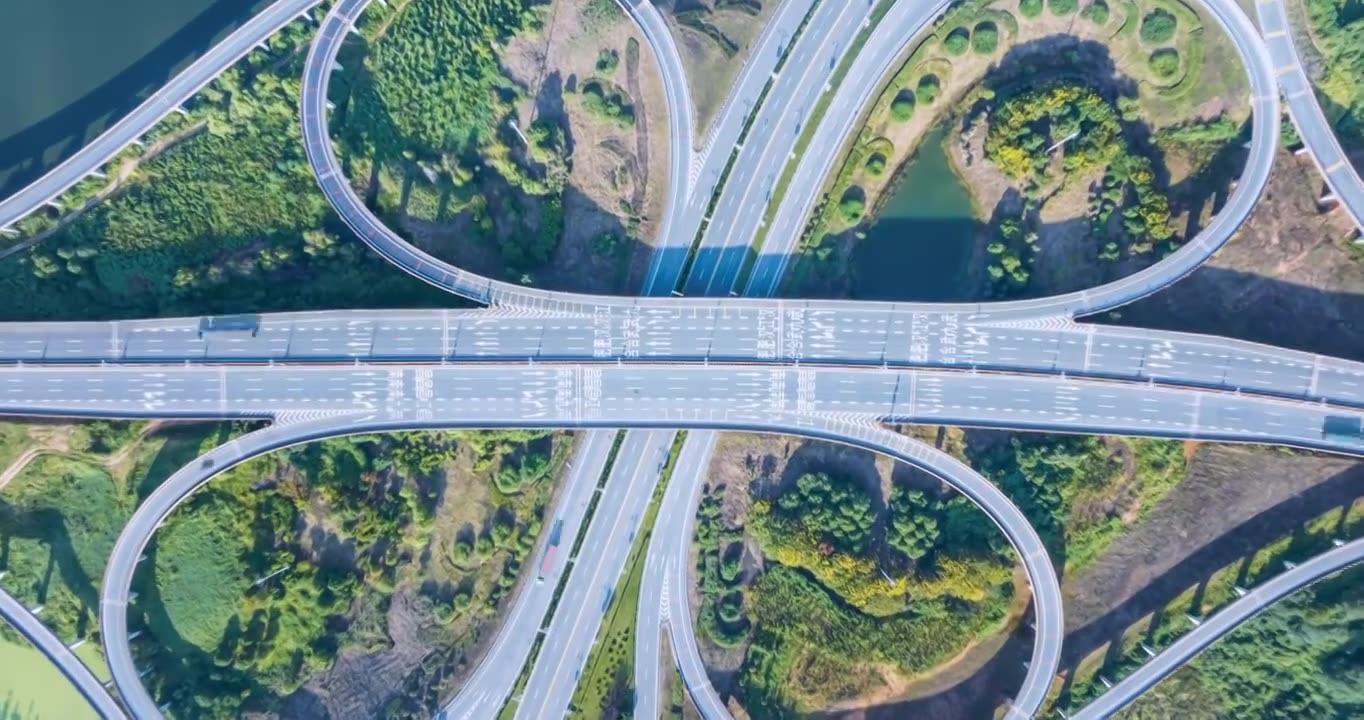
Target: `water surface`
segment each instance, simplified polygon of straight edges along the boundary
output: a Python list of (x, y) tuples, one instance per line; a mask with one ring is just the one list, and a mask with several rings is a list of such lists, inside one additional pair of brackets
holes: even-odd
[(16, 191), (71, 154), (161, 86), (168, 79), (266, 4), (269, 0), (0, 0), (0, 137), (0, 197)]
[(892, 195), (880, 205), (878, 217), (855, 247), (853, 259), (853, 296), (858, 299), (936, 301), (970, 300), (974, 296), (966, 282), (970, 267), (976, 222), (969, 192), (951, 165), (944, 142), (948, 128), (941, 128), (928, 134), (921, 144), (916, 157), (905, 167)]

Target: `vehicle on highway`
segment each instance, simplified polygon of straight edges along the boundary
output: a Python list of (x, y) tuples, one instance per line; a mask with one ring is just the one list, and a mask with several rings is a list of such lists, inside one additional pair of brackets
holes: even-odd
[(1364, 446), (1364, 420), (1356, 416), (1337, 416), (1331, 415), (1324, 418), (1322, 426), (1322, 436), (1324, 440), (1353, 444)]
[(537, 577), (537, 583), (541, 583), (552, 570), (554, 561), (560, 541), (562, 532), (563, 519), (556, 519), (554, 526), (552, 527), (549, 539), (549, 543), (541, 562)]
[(260, 316), (252, 314), (241, 314), (242, 315), (206, 316), (200, 319), (198, 333), (200, 338), (212, 334), (216, 335), (230, 333), (248, 334), (254, 338), (259, 331), (261, 322)]

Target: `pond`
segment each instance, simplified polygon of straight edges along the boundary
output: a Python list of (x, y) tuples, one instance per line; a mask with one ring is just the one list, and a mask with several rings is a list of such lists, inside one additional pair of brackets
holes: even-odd
[(267, 0), (11, 0), (0, 2), (0, 87), (0, 197), (10, 195), (82, 147), (238, 25), (269, 4)]
[(951, 165), (945, 144), (948, 128), (944, 127), (927, 134), (916, 155), (895, 182), (893, 195), (880, 204), (877, 220), (866, 230), (866, 237), (857, 243), (853, 255), (853, 295), (856, 299), (883, 300), (945, 301), (970, 300), (975, 296), (966, 281), (969, 274), (976, 220), (969, 192)]

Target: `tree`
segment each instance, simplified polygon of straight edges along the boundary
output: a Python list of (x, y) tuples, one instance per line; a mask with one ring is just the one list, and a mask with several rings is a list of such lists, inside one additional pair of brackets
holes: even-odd
[(1178, 71), (1180, 67), (1180, 59), (1177, 50), (1170, 48), (1159, 48), (1149, 56), (1149, 64), (1156, 77), (1165, 78), (1173, 77)]
[(975, 28), (972, 37), (972, 48), (978, 55), (989, 55), (994, 53), (998, 46), (998, 28), (993, 22), (981, 22)]
[(921, 559), (935, 547), (939, 536), (938, 520), (936, 516), (940, 509), (939, 503), (926, 497), (923, 492), (896, 487), (892, 492), (890, 502), (890, 517), (887, 539), (889, 544), (913, 560)]
[(859, 189), (851, 188), (845, 194), (839, 204), (839, 212), (842, 219), (845, 223), (850, 225), (855, 224), (861, 220), (865, 212), (865, 201)]
[(955, 56), (959, 56), (965, 53), (968, 47), (970, 38), (970, 33), (965, 27), (957, 27), (948, 33), (943, 42), (943, 47), (948, 54)]
[(1078, 7), (1078, 0), (1049, 0), (1048, 4), (1052, 14), (1059, 16), (1065, 16), (1075, 13)]
[(1020, 0), (1019, 9), (1023, 16), (1030, 19), (1039, 17), (1043, 9), (1043, 0)]
[(836, 550), (855, 553), (863, 551), (875, 518), (871, 498), (865, 490), (847, 478), (835, 477), (825, 473), (813, 473), (798, 477), (796, 489), (783, 495), (778, 499), (777, 506), (787, 518), (798, 522), (809, 531), (827, 542)]
[(909, 90), (903, 90), (895, 97), (890, 109), (892, 119), (902, 123), (911, 119), (914, 113), (916, 102), (915, 94)]
[(1157, 8), (1143, 17), (1140, 32), (1141, 39), (1148, 44), (1158, 44), (1168, 42), (1174, 37), (1177, 27), (1177, 19), (1173, 14), (1163, 9)]
[(1085, 7), (1081, 12), (1081, 17), (1090, 22), (1096, 25), (1103, 25), (1107, 23), (1110, 14), (1108, 5), (1100, 0), (1096, 0)]

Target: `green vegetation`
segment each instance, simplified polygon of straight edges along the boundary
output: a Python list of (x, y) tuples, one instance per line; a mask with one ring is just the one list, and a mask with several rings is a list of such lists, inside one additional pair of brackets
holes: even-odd
[[(3, 692), (0, 692), (0, 718), (7, 720), (93, 720), (98, 716), (79, 692), (46, 657), (6, 624), (0, 621), (0, 667), (5, 668)], [(99, 674), (99, 658), (82, 657)]]
[(579, 6), (583, 26), (588, 32), (595, 33), (613, 24), (622, 18), (623, 12), (617, 0), (587, 0)]
[(1143, 17), (1140, 28), (1140, 36), (1143, 41), (1149, 44), (1160, 44), (1168, 42), (1174, 38), (1178, 23), (1177, 18), (1173, 14), (1162, 8), (1157, 8)]
[(850, 188), (839, 203), (839, 211), (842, 221), (847, 225), (854, 225), (862, 219), (866, 209), (865, 200), (861, 193), (855, 188)]
[(747, 639), (751, 626), (747, 618), (742, 567), (745, 552), (742, 533), (727, 529), (720, 518), (726, 487), (707, 487), (699, 504), (696, 522), (696, 545), (698, 552), (698, 593), (700, 597), (698, 624), (702, 633), (716, 645), (727, 648), (739, 647)]
[(1151, 69), (1156, 76), (1162, 78), (1174, 77), (1178, 73), (1180, 66), (1180, 60), (1178, 51), (1172, 48), (1159, 48), (1151, 54), (1148, 61)]
[(599, 53), (595, 68), (597, 72), (606, 75), (610, 75), (614, 73), (619, 64), (619, 53), (613, 49), (602, 49)]
[(908, 612), (891, 618), (874, 618), (847, 610), (836, 597), (798, 571), (779, 566), (764, 574), (754, 586), (752, 614), (756, 628), (754, 641), (745, 659), (740, 678), (745, 708), (754, 717), (783, 718), (796, 716), (819, 707), (820, 698), (838, 699), (857, 695), (870, 679), (862, 668), (873, 666), (891, 667), (907, 675), (925, 672), (959, 652), (964, 644), (996, 627), (1004, 615), (1004, 602), (963, 606), (943, 599), (918, 601)]
[[(1175, 441), (1036, 435), (1015, 435), (1006, 442), (966, 450), (971, 464), (1001, 487), (1029, 518), (1055, 559), (1064, 561), (1066, 574), (1075, 572), (1093, 561), (1120, 535), (1124, 528), (1137, 522), (1185, 477), (1186, 467), (1182, 444)], [(1119, 508), (1110, 507), (1113, 496), (1127, 496), (1131, 505)], [(1123, 456), (1133, 458), (1130, 470), (1124, 468)]]
[[(542, 433), (420, 433), (342, 438), (303, 446), (235, 468), (175, 513), (156, 552), (157, 587), (165, 614), (150, 609), (147, 621), (155, 639), (176, 651), (172, 657), (157, 656), (159, 691), (177, 707), (194, 709), (194, 715), (236, 715), (249, 708), (270, 708), (317, 672), (326, 669), (342, 651), (376, 652), (388, 647), (386, 609), (399, 592), (415, 599), (416, 618), (436, 639), (430, 660), (409, 676), (392, 678), (403, 685), (386, 707), (392, 717), (428, 716), (446, 684), (479, 634), (479, 628), (514, 585), (539, 534), (548, 491), (543, 472), (533, 488), (519, 484), (514, 495), (501, 493), (495, 480), (484, 490), (477, 490), (484, 482), (526, 466), (534, 447), (549, 441)], [(481, 477), (446, 489), (446, 468), (468, 462)], [(465, 522), (461, 528), (437, 521), (444, 498), (452, 498)], [(450, 549), (447, 562), (419, 560), (445, 543)], [(328, 528), (306, 541), (294, 536), (297, 527)], [(339, 549), (351, 546), (368, 549), (353, 556)], [(255, 493), (263, 483), (275, 486), (274, 493)], [(469, 507), (469, 494), (489, 496)], [(314, 515), (318, 506), (327, 508), (325, 519)]]
[[(1119, 260), (1124, 250), (1130, 255), (1150, 254), (1157, 242), (1171, 241), (1174, 235), (1168, 198), (1158, 187), (1150, 158), (1132, 152), (1115, 108), (1097, 93), (1079, 85), (1058, 84), (1013, 95), (989, 111), (989, 128), (985, 144), (986, 156), (1007, 176), (1020, 182), (1027, 201), (1020, 214), (1000, 219), (997, 238), (986, 250), (998, 259), (988, 267), (996, 297), (1016, 294), (1028, 288), (1031, 267), (1039, 250), (1036, 228), (1037, 200), (1045, 187), (1080, 179), (1100, 170), (1104, 173), (1090, 204), (1090, 219), (1099, 238), (1111, 238), (1097, 253), (1102, 260)], [(1063, 146), (1062, 176), (1053, 179), (1054, 153)], [(1113, 221), (1120, 210), (1121, 225)]]
[(585, 720), (592, 718), (629, 718), (633, 696), (635, 635), (642, 583), (650, 540), (659, 509), (679, 451), (688, 433), (682, 432), (675, 436), (671, 451), (635, 538), (623, 572), (618, 591), (613, 596), (604, 620), (598, 632), (598, 639), (588, 659), (571, 704), (571, 718)]
[[(1364, 575), (1355, 567), (1297, 593), (1231, 633), (1134, 704), (1122, 717), (1142, 720), (1169, 717), (1170, 708), (1198, 706), (1197, 718), (1251, 717), (1280, 718), (1356, 716), (1364, 703), (1360, 696), (1358, 652), (1364, 607)], [(1307, 522), (1300, 530), (1255, 551), (1204, 579), (1128, 630), (1117, 653), (1106, 656), (1103, 668), (1082, 667), (1082, 673), (1068, 694), (1058, 699), (1058, 707), (1077, 708), (1103, 691), (1098, 674), (1113, 679), (1127, 674), (1148, 659), (1140, 644), (1162, 648), (1189, 630), (1191, 624), (1181, 621), (1186, 614), (1205, 617), (1238, 598), (1235, 587), (1252, 587), (1283, 571), (1285, 562), (1299, 562), (1331, 548), (1334, 537), (1358, 538), (1364, 531), (1364, 503), (1357, 502)]]
[(1043, 11), (1043, 0), (1020, 0), (1019, 5), (1019, 12), (1026, 18), (1032, 19), (1039, 17)]
[(916, 98), (926, 104), (932, 104), (937, 98), (941, 91), (941, 81), (936, 75), (928, 74), (921, 77), (917, 82), (915, 94)]
[(971, 33), (964, 27), (957, 27), (948, 33), (943, 40), (943, 47), (950, 55), (959, 56), (965, 54), (970, 44)]
[(0, 266), (0, 293), (9, 299), (0, 315), (5, 320), (61, 318), (97, 319), (254, 310), (258, 311), (448, 303), (446, 296), (396, 272), (357, 243), (341, 240), (345, 233), (318, 189), (306, 160), (297, 119), (300, 66), (309, 35), (288, 33), (273, 42), (271, 53), (255, 52), (204, 89), (192, 104), (189, 117), (172, 116), (153, 132), (147, 142), (178, 143), (155, 158), (143, 162), (123, 191)]
[[(140, 599), (131, 609), (130, 625), (144, 632), (134, 645), (141, 662), (153, 668), (146, 678), (155, 697), (179, 717), (236, 717), (258, 711), (278, 711), (288, 694), (329, 667), (338, 654), (384, 652), (398, 639), (388, 634), (389, 608), (401, 596), (407, 619), (423, 630), (426, 660), (411, 674), (386, 677), (394, 698), (383, 710), (390, 717), (429, 717), (501, 599), (509, 592), (540, 532), (551, 477), (564, 458), (546, 432), (512, 431), (361, 436), (310, 444), (267, 456), (231, 469), (173, 513), (148, 550), (148, 570), (134, 581)], [(108, 553), (139, 499), (202, 451), (248, 429), (246, 425), (208, 424), (164, 426), (148, 434), (143, 423), (101, 422), (40, 426), (44, 444), (62, 445), (51, 437), (86, 438), (88, 449), (39, 456), (0, 493), (0, 565), (7, 589), (28, 605), (44, 604), (42, 618), (64, 641), (96, 640), (99, 584)], [(534, 465), (543, 454), (551, 468), (520, 479), (514, 494), (499, 492), (495, 478)], [(13, 424), (1, 424), (3, 438), (18, 436)], [(89, 641), (81, 650), (98, 656), (97, 644)], [(456, 562), (459, 546), (469, 551)]]
[(911, 119), (914, 113), (916, 105), (916, 98), (913, 92), (909, 90), (904, 90), (897, 94), (890, 107), (890, 113), (893, 120), (901, 123), (906, 122)]
[(881, 176), (886, 171), (886, 156), (879, 154), (874, 154), (867, 159), (864, 167), (869, 174), (875, 177)]
[(997, 26), (992, 22), (980, 22), (975, 28), (972, 34), (972, 48), (978, 55), (992, 55), (998, 47), (999, 41), (999, 34)]
[(1108, 5), (1104, 2), (1097, 0), (1089, 3), (1081, 12), (1081, 17), (1086, 20), (1096, 25), (1105, 25), (1108, 21), (1110, 14)]
[(1075, 13), (1078, 8), (1078, 0), (1048, 0), (1048, 6), (1052, 14), (1059, 16), (1067, 16)]
[(635, 119), (634, 107), (628, 102), (623, 91), (614, 87), (609, 88), (603, 80), (593, 79), (583, 83), (581, 94), (584, 106), (594, 115), (612, 121), (623, 127), (633, 126)]
[[(378, 208), (389, 217), (390, 226), (403, 227), (406, 216), (458, 228), (478, 244), (496, 249), (504, 266), (500, 274), (508, 280), (531, 282), (532, 273), (546, 264), (558, 246), (563, 230), (563, 193), (567, 184), (568, 164), (564, 131), (560, 126), (538, 121), (524, 130), (525, 142), (514, 128), (513, 109), (522, 92), (504, 74), (495, 51), (516, 34), (539, 29), (543, 6), (534, 0), (414, 0), (394, 9), (370, 8), (373, 39), (357, 70), (343, 78), (350, 96), (347, 109), (334, 124), (344, 148), (357, 159), (353, 177), (378, 180)], [(633, 109), (606, 81), (594, 78), (584, 83), (582, 99), (588, 111), (623, 125), (633, 122)]]
[(1323, 75), (1316, 85), (1329, 101), (1324, 108), (1345, 144), (1354, 148), (1364, 147), (1364, 13), (1360, 12), (1358, 3), (1350, 0), (1305, 0), (1313, 41), (1321, 56)]
[[(730, 525), (723, 512), (730, 487), (713, 485), (702, 498), (697, 523), (700, 633), (716, 646), (746, 650), (737, 690), (746, 710), (755, 717), (785, 717), (819, 710), (831, 702), (853, 699), (875, 688), (881, 679), (873, 667), (909, 676), (928, 670), (1003, 622), (1012, 594), (1012, 555), (985, 523), (983, 534), (979, 513), (965, 498), (895, 486), (884, 509), (878, 508), (880, 492), (842, 475), (817, 471), (800, 476), (778, 495), (755, 499), (741, 526)], [(757, 541), (762, 556), (750, 559), (747, 538)]]

